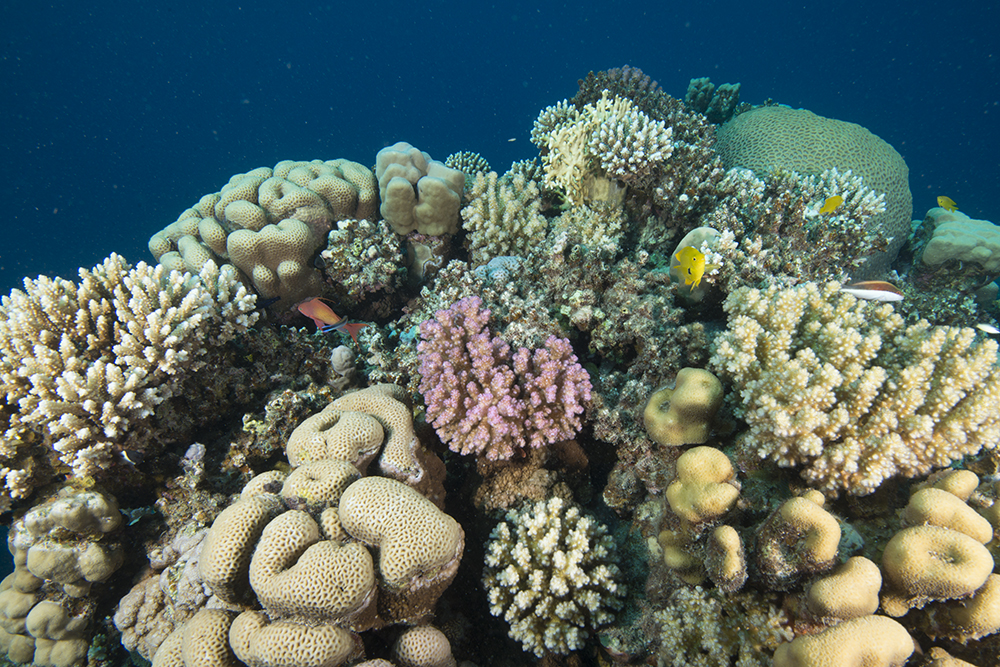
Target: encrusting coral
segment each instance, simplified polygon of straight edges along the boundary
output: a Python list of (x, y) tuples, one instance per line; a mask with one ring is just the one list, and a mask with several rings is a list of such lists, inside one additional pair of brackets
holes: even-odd
[(740, 438), (740, 446), (751, 455), (776, 462), (779, 466), (802, 466), (801, 476), (809, 483), (828, 492), (846, 491), (857, 496), (871, 493), (885, 480), (898, 475), (913, 477), (947, 465), (984, 447), (993, 449), (1000, 435), (1000, 370), (997, 366), (997, 344), (969, 329), (930, 326), (926, 321), (907, 327), (889, 304), (874, 305), (842, 292), (838, 283), (808, 284), (790, 288), (738, 289), (725, 300), (730, 328), (718, 338), (711, 365), (724, 381), (731, 382), (741, 400), (734, 408), (750, 427)]
[[(123, 447), (141, 451), (151, 438), (149, 419), (162, 403), (183, 392), (185, 382), (208, 361), (210, 353), (249, 329), (259, 316), (254, 310), (255, 298), (239, 281), (234, 267), (209, 262), (195, 276), (141, 263), (133, 267), (114, 254), (92, 270), (80, 270), (80, 282), (42, 277), (24, 282), (25, 290), (13, 290), (0, 305), (0, 384), (6, 397), (2, 410), (4, 434), (0, 457), (5, 488), (0, 503), (5, 509), (11, 498), (23, 498), (46, 479), (45, 466), (70, 468), (77, 477), (97, 476)], [(137, 430), (145, 422), (147, 431)]]
[(587, 633), (611, 621), (624, 596), (624, 588), (619, 582), (620, 572), (615, 562), (615, 545), (605, 526), (590, 517), (582, 515), (578, 507), (559, 498), (551, 498), (507, 513), (506, 519), (495, 527), (488, 542), (484, 578), (492, 615), (503, 616), (510, 626), (509, 635), (538, 657), (550, 654), (566, 654), (580, 648)]

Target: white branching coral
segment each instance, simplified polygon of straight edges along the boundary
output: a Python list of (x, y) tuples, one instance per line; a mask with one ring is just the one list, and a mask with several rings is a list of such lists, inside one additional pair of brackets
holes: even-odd
[(151, 415), (156, 406), (179, 390), (179, 378), (202, 367), (207, 349), (228, 342), (256, 322), (255, 298), (239, 281), (235, 267), (208, 262), (198, 275), (167, 271), (163, 266), (140, 263), (133, 268), (121, 257), (114, 254), (92, 270), (81, 269), (79, 282), (47, 277), (24, 281), (24, 290), (13, 290), (0, 304), (0, 381), (6, 400), (2, 410), (4, 434), (0, 447), (0, 473), (6, 485), (5, 496), (22, 497), (30, 493), (27, 470), (35, 443), (53, 449), (61, 462), (77, 475), (91, 475), (109, 459), (116, 443), (121, 443), (131, 424)]
[(792, 288), (738, 289), (725, 300), (729, 329), (719, 337), (710, 367), (734, 385), (740, 398), (736, 410), (750, 428), (741, 437), (742, 447), (781, 466), (802, 466), (802, 476), (812, 485), (832, 493), (844, 490), (857, 496), (874, 492), (883, 481), (895, 476), (916, 477), (987, 448), (995, 448), (1000, 437), (1000, 368), (997, 364), (998, 345), (970, 328), (932, 326), (924, 320), (907, 327), (889, 304), (876, 305), (842, 292), (837, 282), (823, 284), (808, 283)]
[(620, 572), (615, 563), (615, 545), (605, 526), (588, 516), (581, 515), (579, 508), (557, 497), (508, 512), (505, 521), (495, 527), (487, 544), (486, 565), (484, 579), (492, 615), (503, 616), (510, 625), (509, 635), (538, 657), (550, 654), (565, 654), (581, 648), (589, 631), (612, 621), (616, 610), (621, 607), (625, 587), (618, 583)]
[(587, 201), (609, 200), (616, 196), (614, 190), (609, 194), (608, 179), (643, 186), (651, 185), (661, 164), (669, 159), (674, 150), (673, 127), (667, 127), (664, 121), (655, 121), (644, 113), (629, 99), (605, 94), (600, 100), (577, 111), (564, 103), (544, 109), (536, 121), (531, 140), (544, 149), (543, 162), (546, 186), (561, 188), (571, 204), (578, 205)]

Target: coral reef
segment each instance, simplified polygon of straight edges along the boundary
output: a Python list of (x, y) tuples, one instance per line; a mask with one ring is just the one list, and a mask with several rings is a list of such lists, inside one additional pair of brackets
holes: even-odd
[(421, 341), (418, 345), (421, 381), (419, 388), (426, 404), (428, 421), (434, 426), (442, 440), (454, 450), (464, 454), (475, 453), (492, 460), (510, 458), (518, 451), (572, 438), (581, 428), (580, 416), (590, 398), (591, 385), (588, 374), (578, 363), (567, 340), (550, 337), (543, 348), (531, 351), (523, 347), (513, 353), (505, 341), (492, 335), (487, 327), (490, 315), (476, 296), (456, 301), (448, 310), (437, 311), (434, 319), (421, 323)]
[(738, 289), (725, 300), (730, 328), (718, 339), (711, 364), (721, 378), (732, 383), (741, 401), (734, 408), (750, 427), (740, 438), (741, 449), (784, 466), (802, 466), (801, 475), (811, 484), (833, 494), (843, 489), (855, 495), (871, 493), (889, 477), (922, 475), (996, 443), (1000, 432), (997, 407), (1000, 403), (1000, 371), (997, 367), (997, 343), (977, 336), (975, 330), (930, 326), (926, 321), (907, 327), (889, 304), (875, 306), (840, 291), (839, 283), (808, 283), (794, 288)]
[(777, 169), (792, 171), (805, 175), (817, 175), (833, 167), (843, 172), (849, 170), (864, 180), (864, 185), (876, 193), (885, 195), (885, 211), (876, 215), (872, 224), (893, 239), (886, 250), (870, 260), (864, 269), (866, 275), (879, 275), (885, 272), (909, 237), (912, 209), (912, 198), (908, 183), (908, 168), (899, 153), (883, 140), (857, 124), (822, 117), (806, 110), (777, 106), (764, 106), (739, 114), (719, 129), (716, 139), (716, 148), (726, 168), (740, 167), (750, 169), (760, 176)]
[(550, 654), (565, 654), (581, 648), (586, 632), (612, 621), (624, 595), (623, 587), (618, 582), (620, 572), (615, 563), (615, 545), (605, 527), (591, 518), (582, 515), (577, 507), (557, 497), (508, 512), (506, 519), (494, 528), (487, 546), (486, 565), (483, 582), (489, 598), (491, 614), (504, 617), (510, 625), (509, 635), (538, 657)]
[(35, 487), (48, 481), (50, 470), (70, 469), (78, 477), (99, 476), (124, 449), (143, 451), (153, 444), (156, 428), (171, 428), (171, 423), (156, 423), (150, 418), (166, 401), (183, 393), (196, 372), (212, 360), (212, 352), (246, 331), (256, 320), (255, 299), (238, 280), (235, 269), (209, 262), (195, 276), (141, 263), (133, 267), (114, 254), (90, 271), (81, 269), (79, 284), (62, 279), (25, 280), (25, 291), (13, 290), (0, 307), (0, 345), (4, 402), (3, 492), (0, 503), (6, 509), (11, 498), (25, 498)]

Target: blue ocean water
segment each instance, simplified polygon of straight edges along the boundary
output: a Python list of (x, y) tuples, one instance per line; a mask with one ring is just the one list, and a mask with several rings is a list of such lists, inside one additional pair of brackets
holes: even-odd
[(993, 2), (757, 3), (712, 0), (696, 3), (424, 2), (337, 3), (180, 2), (7, 3), (3, 11), (0, 180), (5, 216), (0, 229), (0, 290), (6, 292), (26, 275), (72, 275), (116, 250), (133, 262), (150, 259), (146, 240), (205, 194), (217, 191), (233, 174), (286, 159), (347, 158), (371, 165), (382, 146), (404, 139), (440, 159), (457, 150), (479, 151), (499, 170), (536, 153), (527, 136), (539, 109), (575, 94), (577, 79), (595, 71), (628, 64), (642, 69), (673, 95), (682, 98), (691, 77), (710, 76), (715, 83), (742, 82), (742, 99), (757, 104), (766, 98), (865, 126), (901, 151), (910, 168), (915, 217), (921, 217), (941, 193), (952, 197), (970, 216), (1000, 222), (997, 194), (1000, 181), (1000, 8)]

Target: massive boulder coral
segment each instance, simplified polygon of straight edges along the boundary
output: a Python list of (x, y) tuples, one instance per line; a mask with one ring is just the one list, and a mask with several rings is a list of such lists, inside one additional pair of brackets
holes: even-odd
[(802, 466), (801, 476), (810, 484), (830, 493), (869, 494), (890, 477), (922, 475), (985, 448), (994, 448), (1000, 436), (1000, 369), (997, 365), (997, 344), (969, 329), (930, 326), (925, 320), (907, 327), (889, 304), (874, 305), (840, 291), (839, 283), (807, 284), (791, 288), (737, 289), (725, 301), (730, 327), (718, 340), (711, 364), (721, 378), (732, 383), (740, 400), (734, 407), (750, 428), (740, 436), (741, 447), (750, 454), (786, 467)]
[(887, 250), (871, 260), (865, 270), (871, 273), (885, 272), (910, 235), (912, 199), (908, 183), (908, 169), (900, 154), (887, 143), (860, 125), (819, 116), (809, 111), (781, 106), (764, 106), (738, 115), (718, 129), (716, 148), (727, 169), (738, 167), (750, 169), (761, 176), (778, 169), (816, 175), (834, 167), (842, 172), (849, 170), (863, 179), (866, 187), (886, 195), (886, 210), (874, 219), (875, 226), (883, 230), (892, 240)]
[(11, 661), (65, 667), (82, 665), (87, 655), (88, 634), (96, 608), (96, 598), (89, 597), (92, 586), (107, 581), (122, 564), (125, 552), (118, 540), (122, 517), (114, 498), (95, 491), (80, 491), (66, 487), (53, 498), (33, 508), (11, 526), (8, 546), (14, 558), (14, 571), (0, 585), (0, 645)]
[(494, 528), (487, 546), (486, 565), (483, 582), (488, 594), (491, 614), (504, 617), (510, 625), (509, 635), (538, 657), (550, 654), (567, 654), (582, 647), (588, 632), (612, 621), (624, 598), (625, 590), (619, 582), (620, 572), (615, 562), (616, 554), (615, 545), (605, 526), (583, 513), (576, 506), (557, 497), (527, 505), (520, 510), (508, 512), (506, 519)]
[(195, 275), (169, 271), (164, 266), (131, 265), (114, 253), (93, 270), (80, 269), (80, 282), (42, 277), (24, 282), (24, 288), (4, 297), (0, 309), (0, 384), (6, 397), (0, 412), (4, 434), (0, 455), (0, 472), (6, 487), (0, 497), (0, 507), (7, 507), (10, 498), (25, 498), (36, 485), (46, 482), (46, 465), (71, 469), (75, 476), (100, 475), (120, 449), (143, 450), (147, 437), (135, 430), (138, 424), (148, 421), (159, 405), (183, 391), (184, 383), (205, 364), (210, 352), (245, 332), (256, 321), (255, 298), (239, 281), (235, 268), (208, 263)]
[(376, 157), (376, 173), (381, 201), (380, 212), (396, 233), (404, 235), (415, 231), (421, 234), (432, 235), (454, 234), (458, 231), (459, 213), (465, 182), (465, 174), (431, 158), (426, 152), (422, 152), (406, 142), (398, 142), (379, 151)]
[(421, 378), (420, 389), (427, 406), (427, 416), (439, 435), (455, 452), (480, 454), (491, 460), (511, 458), (516, 451), (570, 439), (580, 430), (584, 404), (590, 399), (591, 385), (588, 374), (577, 361), (568, 340), (550, 336), (543, 348), (531, 351), (523, 347), (513, 354), (505, 340), (492, 336), (487, 326), (491, 311), (482, 308), (482, 301), (477, 297), (467, 297), (436, 313), (434, 319), (424, 321), (420, 327), (422, 340), (418, 345)]
[(317, 292), (322, 284), (319, 272), (312, 267), (313, 256), (324, 243), (333, 223), (347, 219), (375, 220), (378, 193), (374, 176), (366, 166), (347, 160), (281, 161), (272, 168), (262, 167), (233, 177), (218, 193), (206, 195), (193, 207), (183, 212), (176, 221), (150, 237), (149, 248), (155, 258), (170, 269), (197, 272), (208, 261), (231, 262), (247, 275), (264, 298), (281, 297), (281, 308), (286, 309)]

